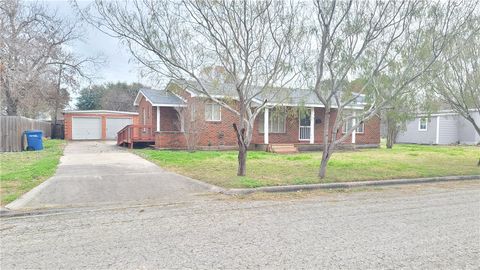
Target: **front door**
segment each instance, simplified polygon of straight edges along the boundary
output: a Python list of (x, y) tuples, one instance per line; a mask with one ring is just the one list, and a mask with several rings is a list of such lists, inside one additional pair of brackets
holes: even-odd
[(302, 112), (304, 113), (300, 113), (299, 122), (299, 140), (303, 140), (307, 141), (310, 140), (310, 112)]

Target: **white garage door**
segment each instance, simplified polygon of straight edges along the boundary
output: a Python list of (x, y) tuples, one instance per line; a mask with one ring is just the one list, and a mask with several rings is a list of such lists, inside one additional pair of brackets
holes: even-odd
[(117, 137), (117, 132), (124, 128), (125, 126), (133, 124), (132, 123), (132, 119), (130, 118), (107, 118), (106, 121), (106, 139), (116, 139)]
[(101, 139), (101, 122), (101, 118), (97, 118), (93, 117), (89, 118), (85, 117), (72, 117), (72, 140), (96, 140)]

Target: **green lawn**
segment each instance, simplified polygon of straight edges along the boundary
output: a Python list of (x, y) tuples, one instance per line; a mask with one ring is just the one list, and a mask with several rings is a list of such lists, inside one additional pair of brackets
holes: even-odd
[(62, 156), (65, 143), (63, 140), (44, 140), (44, 150), (40, 151), (10, 152), (4, 153), (0, 153), (0, 188), (1, 204), (4, 205), (12, 201), (41, 183), (54, 174), (60, 158)]
[(407, 178), (460, 175), (480, 175), (480, 169), (477, 165), (480, 155), (480, 147), (472, 146), (435, 146), (413, 145), (395, 145), (393, 149), (367, 149), (348, 152), (335, 152), (330, 161), (326, 179), (320, 180), (317, 175), (321, 158), (321, 152), (302, 153), (290, 155), (282, 155), (256, 151), (248, 152), (247, 169), (247, 177), (236, 177), (237, 157), (236, 151), (198, 151), (194, 153), (190, 153), (183, 151), (166, 151), (146, 149), (135, 149), (135, 153), (152, 161), (164, 168), (202, 181), (229, 188), (235, 188), (268, 186), (292, 184), (304, 184), (328, 182), (356, 181), (382, 179)]

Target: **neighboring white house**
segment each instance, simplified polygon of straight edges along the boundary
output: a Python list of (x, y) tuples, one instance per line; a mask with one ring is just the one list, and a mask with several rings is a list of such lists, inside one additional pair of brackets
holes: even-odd
[[(396, 143), (403, 143), (428, 144), (469, 144), (474, 145), (480, 143), (480, 136), (476, 131), (471, 123), (456, 113), (450, 110), (451, 111), (442, 111), (429, 115), (431, 116), (420, 115), (413, 120), (407, 123), (405, 130), (400, 132), (397, 136)], [(480, 112), (472, 112), (476, 123), (480, 123)]]

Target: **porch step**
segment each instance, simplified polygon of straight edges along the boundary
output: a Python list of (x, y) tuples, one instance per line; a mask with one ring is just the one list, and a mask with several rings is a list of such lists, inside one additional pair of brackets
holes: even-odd
[(298, 149), (296, 148), (294, 144), (269, 144), (267, 151), (270, 152), (282, 154), (298, 153)]

